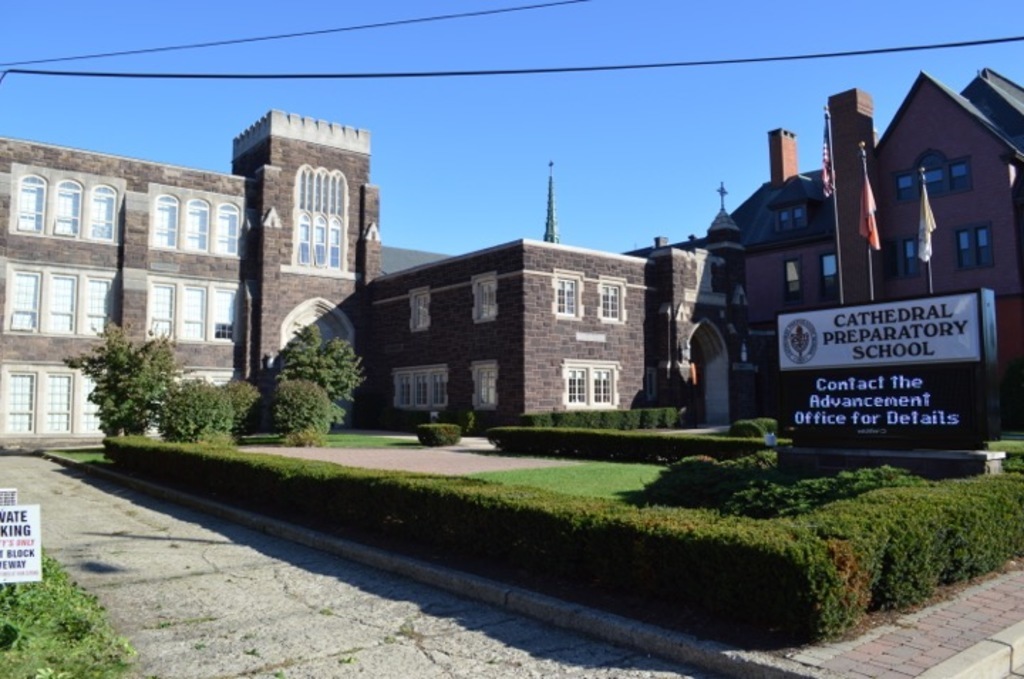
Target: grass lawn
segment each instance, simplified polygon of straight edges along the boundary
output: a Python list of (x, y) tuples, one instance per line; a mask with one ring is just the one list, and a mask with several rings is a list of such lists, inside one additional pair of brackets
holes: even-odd
[[(338, 448), (413, 448), (418, 449), (423, 447), (415, 438), (409, 439), (368, 434), (335, 433), (327, 435), (327, 447)], [(239, 445), (259, 445), (263, 446), (280, 445), (283, 437), (279, 435), (255, 435), (242, 438)]]
[(639, 494), (645, 485), (658, 477), (665, 467), (657, 465), (602, 462), (591, 462), (573, 466), (477, 473), (471, 477), (507, 485), (520, 485), (534, 487), (570, 495), (611, 499), (631, 503), (640, 503)]

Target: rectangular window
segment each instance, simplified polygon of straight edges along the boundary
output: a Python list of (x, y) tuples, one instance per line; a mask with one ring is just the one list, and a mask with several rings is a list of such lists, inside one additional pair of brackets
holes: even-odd
[(820, 292), (822, 300), (833, 300), (838, 298), (838, 284), (837, 259), (835, 253), (828, 253), (820, 256), (820, 269), (821, 275), (820, 284)]
[(17, 273), (15, 277), (13, 295), (13, 309), (11, 321), (11, 330), (34, 331), (38, 330), (41, 275), (36, 273)]
[(424, 330), (429, 328), (430, 322), (429, 306), (430, 300), (430, 295), (429, 290), (410, 291), (411, 318), (410, 323), (411, 330), (416, 331)]
[(175, 290), (174, 286), (162, 285), (154, 285), (151, 290), (151, 332), (156, 336), (171, 337), (174, 326), (174, 302)]
[(233, 340), (233, 329), (235, 317), (235, 303), (236, 295), (235, 291), (227, 290), (216, 290), (215, 295), (214, 324), (214, 338), (218, 339)]
[(956, 231), (957, 253), (957, 263), (959, 268), (973, 268), (991, 266), (993, 262), (993, 253), (988, 226), (977, 226)]
[(497, 313), (497, 281), (495, 276), (492, 274), (485, 277), (478, 277), (473, 279), (473, 288), (474, 304), (473, 317), (475, 321), (479, 322), (495, 320)]
[(239, 224), (239, 213), (235, 207), (227, 205), (223, 205), (218, 208), (217, 219), (217, 252), (221, 254), (226, 254), (233, 255), (238, 254)]
[(472, 367), (472, 373), (474, 384), (474, 392), (473, 403), (475, 409), (492, 409), (497, 406), (498, 398), (497, 388), (498, 366), (493, 360), (484, 362), (473, 362)]
[(202, 288), (184, 288), (184, 302), (182, 316), (183, 320), (182, 335), (183, 339), (201, 340), (205, 338), (206, 300), (206, 290)]
[(311, 225), (307, 216), (303, 215), (300, 219), (298, 234), (299, 245), (298, 254), (298, 264), (305, 266), (310, 266), (311, 249)]
[(328, 267), (339, 271), (342, 268), (341, 263), (341, 229), (340, 222), (332, 219), (329, 230), (329, 258)]
[(585, 369), (570, 369), (568, 372), (567, 395), (569, 404), (587, 404), (587, 377)]
[(802, 293), (800, 269), (800, 263), (799, 259), (789, 259), (784, 261), (784, 302), (800, 302), (802, 299)]
[(68, 375), (49, 375), (47, 379), (47, 389), (46, 400), (47, 404), (46, 419), (46, 432), (71, 432), (72, 377)]
[(96, 240), (113, 241), (114, 229), (116, 195), (115, 190), (105, 187), (99, 187), (93, 190), (90, 213), (89, 237)]
[(971, 185), (969, 167), (967, 161), (957, 161), (950, 164), (949, 171), (950, 191), (957, 191), (969, 189)]
[(156, 209), (154, 235), (154, 244), (158, 247), (177, 248), (178, 210), (178, 201), (171, 196), (160, 196), (156, 202)]
[(429, 405), (429, 400), (428, 379), (426, 373), (418, 373), (414, 375), (414, 402), (416, 406), (421, 407)]
[(111, 317), (111, 281), (103, 280), (89, 280), (87, 284), (87, 297), (86, 302), (87, 326), (90, 332), (98, 334), (104, 330)]
[(185, 246), (187, 249), (205, 252), (208, 248), (209, 220), (209, 207), (204, 201), (193, 200), (188, 203), (187, 211), (186, 234)]
[(623, 320), (622, 299), (622, 287), (617, 284), (601, 284), (600, 288), (601, 304), (601, 319), (608, 321), (619, 321)]
[(593, 403), (600, 405), (610, 405), (612, 401), (612, 374), (610, 370), (602, 369), (595, 369), (592, 371), (593, 379)]
[(396, 377), (396, 406), (401, 407), (409, 407), (412, 403), (411, 374), (401, 374)]
[(443, 406), (447, 405), (447, 372), (435, 372), (430, 374), (431, 384), (431, 404), (437, 406)]
[(327, 226), (323, 218), (318, 217), (314, 227), (314, 266), (323, 267), (327, 266)]
[(556, 311), (558, 315), (577, 317), (577, 309), (578, 280), (559, 278), (556, 282)]
[(647, 367), (645, 371), (644, 389), (645, 397), (648, 402), (652, 402), (656, 400), (657, 394), (657, 368), (653, 367)]
[(77, 278), (67, 276), (54, 276), (49, 281), (50, 289), (49, 330), (58, 333), (73, 333), (75, 329), (75, 317)]
[(79, 232), (81, 209), (81, 187), (73, 182), (61, 182), (58, 186), (56, 208), (57, 212), (54, 230), (54, 235), (77, 236)]
[(883, 273), (888, 278), (900, 278), (916, 276), (919, 271), (917, 252), (917, 237), (913, 238), (888, 240), (883, 245)]
[(913, 173), (901, 173), (896, 176), (897, 200), (910, 200), (916, 197), (917, 193), (915, 179)]
[(35, 374), (11, 374), (8, 383), (8, 431), (12, 433), (30, 433), (34, 431), (35, 397)]
[(99, 417), (99, 406), (91, 401), (89, 397), (93, 392), (95, 385), (91, 379), (87, 377), (83, 377), (83, 395), (85, 399), (82, 412), (82, 428), (84, 432), (91, 433), (97, 433), (101, 431), (101, 423)]
[(41, 233), (43, 228), (46, 186), (43, 180), (37, 177), (27, 177), (21, 181), (21, 187), (19, 193), (19, 203), (18, 230)]

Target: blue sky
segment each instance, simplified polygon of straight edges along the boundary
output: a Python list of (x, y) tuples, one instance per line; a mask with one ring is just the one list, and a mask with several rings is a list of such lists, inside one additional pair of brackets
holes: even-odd
[[(801, 169), (819, 166), (823, 108), (829, 95), (856, 87), (872, 94), (880, 134), (922, 69), (959, 92), (983, 66), (1024, 84), (1024, 42), (1003, 45), (809, 61), (595, 73), (439, 79), (267, 81), (115, 80), (8, 75), (0, 85), (0, 135), (229, 173), (232, 138), (272, 108), (370, 130), (372, 137), (372, 179), (381, 189), (381, 235), (387, 245), (456, 254), (520, 238), (543, 237), (549, 160), (554, 161), (559, 225), (563, 244), (620, 252), (648, 245), (660, 234), (676, 240), (704, 233), (719, 209), (718, 182), (726, 183), (726, 208), (733, 209), (768, 177), (767, 132), (781, 126), (798, 134)], [(650, 0), (591, 0), (547, 9), (236, 46), (36, 65), (28, 68), (146, 72), (296, 73), (464, 70), (609, 65), (790, 55), (1022, 36), (1019, 0), (946, 3), (861, 1), (856, 3)], [(318, 0), (286, 3), (257, 0), (107, 0), (101, 4), (61, 1), (46, 4), (8, 3), (0, 26), (0, 63), (314, 30), (532, 4), (527, 0), (387, 0), (359, 3)]]

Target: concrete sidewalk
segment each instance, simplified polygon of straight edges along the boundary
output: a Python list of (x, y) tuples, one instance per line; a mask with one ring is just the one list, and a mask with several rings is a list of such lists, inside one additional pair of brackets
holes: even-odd
[[(964, 589), (956, 598), (898, 618), (892, 624), (874, 629), (854, 639), (772, 652), (755, 652), (701, 640), (473, 576), (376, 550), (144, 483), (121, 478), (116, 480), (136, 489), (107, 485), (76, 473), (61, 473), (63, 490), (55, 490), (52, 500), (64, 515), (94, 514), (107, 500), (94, 497), (88, 510), (67, 505), (67, 500), (80, 492), (103, 492), (138, 505), (148, 505), (134, 491), (150, 493), (270, 535), (274, 535), (367, 564), (378, 571), (388, 571), (497, 606), (510, 614), (521, 614), (673, 662), (685, 663), (732, 676), (771, 677), (851, 678), (1001, 679), (1024, 661), (1024, 570), (1015, 570)], [(0, 458), (0, 479), (8, 485), (33, 485), (19, 480), (26, 471), (42, 478), (54, 478), (55, 467), (37, 458)], [(87, 561), (76, 576), (89, 590), (111, 580), (104, 567)], [(152, 553), (152, 535), (119, 541), (117, 550), (138, 550), (140, 559)], [(621, 665), (613, 674), (570, 673), (593, 677), (678, 676), (695, 670), (676, 667), (667, 673), (630, 674)], [(135, 535), (139, 526), (104, 525), (99, 535)], [(47, 510), (44, 502), (44, 545), (63, 562), (77, 559), (75, 552), (55, 553), (47, 540)], [(146, 577), (147, 587), (159, 588), (185, 574)], [(204, 626), (207, 613), (199, 612), (177, 624)], [(237, 529), (221, 529), (217, 542), (234, 541)], [(446, 676), (521, 676), (511, 672), (486, 674), (454, 673)], [(194, 675), (163, 672), (147, 672), (162, 677)], [(32, 495), (23, 493), (23, 503), (33, 503)], [(534, 676), (565, 676), (559, 671)], [(287, 670), (282, 677), (304, 676)], [(464, 450), (460, 455), (483, 457)], [(333, 451), (332, 458), (343, 457), (340, 451)], [(427, 451), (416, 450), (409, 455), (421, 455)]]

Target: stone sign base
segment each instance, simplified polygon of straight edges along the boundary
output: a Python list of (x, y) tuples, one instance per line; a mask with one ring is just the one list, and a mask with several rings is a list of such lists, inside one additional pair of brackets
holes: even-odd
[(781, 447), (777, 449), (780, 469), (806, 470), (823, 474), (833, 474), (846, 470), (887, 465), (905, 469), (916, 475), (931, 479), (956, 478), (978, 475), (1002, 473), (1002, 463), (1006, 456), (1005, 452), (981, 450), (895, 450)]

